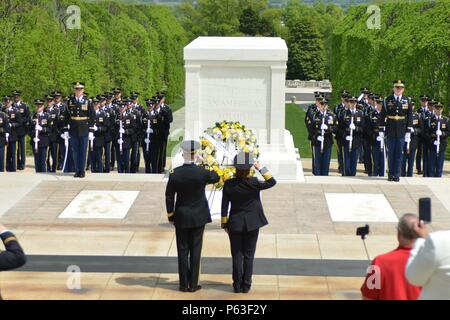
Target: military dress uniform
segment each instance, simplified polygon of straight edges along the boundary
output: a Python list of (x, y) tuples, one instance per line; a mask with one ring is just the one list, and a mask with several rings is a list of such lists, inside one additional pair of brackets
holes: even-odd
[(166, 166), (168, 137), (170, 133), (170, 126), (173, 121), (173, 116), (171, 108), (167, 105), (163, 103), (160, 107), (160, 113), (159, 113), (161, 120), (161, 125), (160, 130), (161, 138), (160, 151), (161, 157), (160, 155), (159, 173), (163, 173)]
[(418, 148), (419, 138), (422, 134), (423, 129), (423, 125), (421, 119), (420, 114), (415, 111), (412, 115), (412, 130), (406, 134), (409, 136), (410, 143), (409, 141), (409, 148), (405, 136), (405, 142), (403, 152), (402, 164), (401, 175), (403, 177), (412, 177), (414, 169), (414, 164), (416, 157), (416, 152)]
[[(142, 122), (142, 126), (144, 133), (141, 144), (142, 146), (145, 165), (145, 173), (152, 173), (152, 143), (153, 145), (152, 136), (154, 127), (152, 121), (154, 117), (152, 114), (152, 110), (148, 110), (143, 113)], [(152, 103), (149, 100), (148, 103)]]
[[(372, 137), (371, 132), (366, 125), (363, 132), (363, 157), (365, 172), (368, 176), (372, 176), (373, 169), (372, 152)], [(363, 111), (365, 121), (367, 122), (375, 107), (365, 100)], [(373, 97), (373, 94), (370, 95)]]
[(93, 143), (93, 149), (91, 159), (92, 159), (91, 164), (91, 171), (97, 173), (104, 173), (103, 162), (103, 153), (104, 147), (106, 143), (106, 136), (109, 126), (110, 126), (109, 121), (109, 117), (106, 111), (98, 109), (95, 113), (94, 138)]
[[(405, 135), (412, 126), (412, 107), (410, 97), (397, 97), (393, 94), (385, 99), (386, 121), (386, 143), (388, 154), (388, 171), (389, 181), (399, 181), (401, 170), (401, 166), (402, 156), (405, 139)], [(403, 83), (399, 80), (394, 83), (395, 84), (402, 85)]]
[(115, 127), (115, 131), (117, 134), (115, 141), (115, 147), (117, 163), (117, 167), (118, 173), (130, 173), (130, 154), (132, 146), (135, 124), (135, 116), (132, 114), (125, 111), (118, 113), (116, 120)]
[(9, 123), (9, 119), (8, 115), (4, 112), (0, 110), (0, 172), (4, 172), (5, 170), (5, 149), (7, 145), (7, 140), (9, 139), (10, 131), (11, 133), (11, 128)]
[[(345, 176), (355, 176), (356, 174), (358, 159), (359, 151), (362, 146), (363, 141), (363, 134), (365, 121), (363, 112), (361, 110), (353, 109), (354, 110), (348, 109), (342, 113), (340, 123), (342, 120), (342, 125), (344, 129), (342, 138), (345, 142), (344, 147), (344, 172)], [(354, 129), (351, 131), (352, 118), (353, 120)]]
[[(5, 247), (6, 251), (0, 251), (0, 271), (6, 271), (15, 269), (19, 268), (25, 264), (27, 259), (25, 254), (17, 239), (13, 233), (8, 230), (6, 230), (0, 233), (0, 237)], [(2, 300), (2, 296), (0, 291), (0, 300)]]
[(383, 110), (378, 111), (377, 109), (373, 109), (369, 116), (367, 123), (371, 138), (371, 146), (373, 166), (372, 167), (372, 176), (378, 177), (384, 177), (385, 167), (385, 118)]
[(17, 150), (17, 145), (19, 129), (23, 125), (22, 117), (19, 110), (11, 104), (9, 107), (6, 107), (5, 112), (9, 118), (9, 123), (11, 128), (9, 136), (7, 145), (6, 164), (6, 171), (11, 172), (16, 172), (17, 168), (16, 156)]
[[(337, 149), (338, 171), (341, 174), (343, 174), (343, 145), (342, 136), (339, 130), (342, 128), (339, 126), (337, 126), (337, 132), (335, 133), (336, 145)], [(343, 100), (342, 102), (335, 107), (333, 111), (338, 121), (339, 117), (340, 119), (341, 112), (343, 112), (346, 108), (346, 107)], [(345, 90), (344, 89), (341, 93), (341, 99), (344, 100), (348, 97), (349, 93)]]
[[(219, 182), (219, 176), (214, 171), (210, 171), (196, 165), (192, 162), (186, 162), (185, 164), (174, 169), (170, 174), (165, 194), (168, 220), (175, 224), (178, 258), (179, 283), (181, 291), (197, 291), (200, 287), (198, 283), (200, 268), (201, 253), (204, 229), (206, 224), (212, 222), (208, 203), (205, 193), (205, 189), (206, 185)], [(200, 148), (200, 143), (195, 141), (186, 141), (181, 145), (184, 152), (193, 152)]]
[[(60, 116), (59, 113), (59, 109), (52, 104), (46, 108), (45, 112), (49, 114), (50, 118), (50, 124), (51, 130), (49, 134), (49, 143), (47, 159), (46, 164), (47, 162), (47, 172), (55, 173), (57, 168), (58, 162), (58, 136), (59, 138), (58, 124)], [(53, 96), (47, 96), (48, 101), (53, 100)]]
[[(152, 173), (161, 173), (159, 170), (159, 165), (161, 162), (161, 152), (160, 154), (162, 140), (161, 142), (162, 133), (161, 132), (162, 126), (161, 122), (161, 118), (159, 114), (159, 109), (158, 111), (155, 106), (150, 113), (151, 127), (153, 131), (150, 136), (151, 143), (150, 148), (150, 154)], [(155, 96), (153, 99), (155, 105), (159, 104), (159, 100)]]
[[(327, 111), (323, 113), (319, 110), (312, 116), (312, 133), (311, 131), (314, 155), (314, 161), (315, 161), (313, 174), (319, 176), (328, 176), (333, 142), (333, 136), (337, 131), (338, 125), (338, 121), (334, 113)], [(323, 135), (322, 137), (322, 125), (324, 126)], [(321, 143), (323, 138), (323, 144)]]
[[(16, 101), (13, 106), (18, 109), (21, 116), (21, 120), (22, 120), (17, 129), (18, 140), (17, 151), (17, 170), (24, 170), (26, 163), (26, 145), (25, 138), (28, 131), (28, 127), (31, 121), (31, 115), (29, 107), (24, 103), (20, 100)], [(13, 96), (16, 97), (21, 95), (21, 92), (17, 91), (13, 91)]]
[[(93, 136), (93, 127), (95, 116), (92, 104), (86, 96), (80, 97), (71, 96), (68, 101), (65, 116), (65, 126), (62, 130), (70, 136), (70, 144), (72, 151), (74, 165), (75, 177), (84, 177), (85, 175), (86, 157), (88, 145), (88, 136)], [(80, 85), (85, 86), (78, 82), (75, 86)]]
[(142, 113), (138, 110), (133, 107), (127, 111), (133, 115), (134, 119), (133, 124), (133, 128), (132, 143), (130, 161), (130, 173), (137, 173), (139, 168), (139, 164), (138, 162), (140, 159), (139, 155), (140, 151), (140, 141), (142, 137)]
[[(52, 129), (51, 122), (52, 120), (50, 114), (44, 112), (39, 113), (35, 113), (33, 117), (30, 129), (30, 133), (31, 139), (30, 144), (32, 144), (35, 163), (35, 171), (41, 173), (46, 171), (46, 164), (47, 150), (50, 143), (49, 135)], [(37, 150), (35, 147), (36, 138), (37, 140)]]
[(113, 152), (112, 145), (114, 145), (113, 139), (116, 137), (115, 128), (116, 113), (113, 107), (112, 103), (104, 105), (103, 110), (107, 115), (109, 124), (106, 132), (105, 133), (104, 157), (104, 172), (108, 174), (111, 170), (112, 160), (112, 154)]
[[(423, 132), (419, 135), (418, 139), (418, 143), (416, 155), (416, 166), (417, 174), (423, 174), (422, 168), (424, 168), (423, 161), (424, 136), (424, 132)], [(425, 105), (418, 108), (416, 112), (418, 113), (420, 118), (419, 119), (422, 124), (424, 123), (424, 120), (429, 112), (427, 105), (425, 103)], [(421, 97), (420, 95), (420, 100), (426, 102), (428, 101), (428, 97), (426, 95), (422, 95)]]
[(445, 158), (446, 149), (448, 144), (448, 139), (450, 132), (450, 122), (448, 117), (440, 115), (441, 116), (433, 115), (430, 120), (428, 131), (430, 149), (429, 154), (429, 177), (442, 177)]
[[(422, 139), (422, 155), (423, 163), (422, 165), (423, 177), (428, 177), (430, 176), (429, 171), (429, 163), (430, 151), (432, 147), (432, 145), (431, 140), (429, 136), (430, 120), (434, 113), (427, 108), (428, 109), (421, 113), (421, 121), (423, 126)], [(429, 102), (429, 106), (430, 104), (432, 102)]]
[[(276, 181), (268, 169), (264, 167), (259, 170), (265, 181), (261, 181), (255, 177), (235, 178), (227, 180), (224, 185), (221, 209), (221, 216), (222, 228), (226, 229), (229, 235), (233, 264), (233, 285), (235, 293), (242, 292), (247, 293), (250, 289), (252, 282), (253, 264), (257, 243), (260, 228), (268, 224), (260, 198), (260, 191), (268, 189), (275, 185)], [(248, 153), (241, 152), (234, 158), (234, 165), (237, 170), (249, 170), (253, 165), (253, 161)]]

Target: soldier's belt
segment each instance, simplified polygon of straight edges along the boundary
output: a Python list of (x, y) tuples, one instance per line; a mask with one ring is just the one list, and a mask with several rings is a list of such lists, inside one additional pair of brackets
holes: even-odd
[(78, 120), (76, 121), (88, 120), (88, 117), (71, 117), (71, 120)]
[(394, 116), (388, 116), (387, 118), (389, 119), (398, 121), (399, 120), (403, 120), (407, 117), (403, 116), (399, 116), (398, 115)]

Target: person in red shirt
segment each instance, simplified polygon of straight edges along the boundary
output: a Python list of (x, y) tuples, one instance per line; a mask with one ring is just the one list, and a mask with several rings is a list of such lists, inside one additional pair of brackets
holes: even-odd
[(398, 248), (390, 252), (378, 256), (373, 260), (372, 264), (368, 269), (366, 278), (361, 288), (362, 297), (366, 300), (417, 300), (420, 294), (421, 288), (413, 285), (408, 282), (405, 275), (406, 265), (415, 240), (418, 236), (413, 228), (415, 223), (419, 220), (417, 216), (413, 214), (405, 214), (400, 219), (397, 228), (397, 236), (399, 244)]

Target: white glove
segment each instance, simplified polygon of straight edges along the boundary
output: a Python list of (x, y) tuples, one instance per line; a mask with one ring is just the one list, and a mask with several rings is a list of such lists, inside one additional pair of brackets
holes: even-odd
[(321, 130), (327, 130), (328, 128), (329, 127), (325, 124), (322, 124), (321, 126)]
[(406, 133), (405, 136), (405, 140), (406, 142), (411, 141), (411, 133)]
[(413, 127), (411, 127), (409, 128), (410, 132), (410, 133), (414, 133), (415, 131)]
[(38, 141), (39, 143), (40, 139), (35, 137), (34, 139), (33, 137), (33, 142), (37, 143)]
[(35, 130), (42, 131), (43, 130), (42, 126), (38, 125), (36, 125), (35, 128)]
[(379, 137), (384, 138), (384, 132), (379, 132)]
[(123, 144), (123, 139), (119, 139), (117, 140), (118, 144)]
[(93, 129), (94, 131), (98, 131), (98, 127), (95, 125), (94, 124)]
[(380, 136), (379, 136), (375, 139), (380, 142), (382, 141), (382, 137)]
[(9, 133), (5, 133), (5, 137), (7, 141), (8, 141), (10, 133), (9, 135)]
[(438, 146), (436, 145), (438, 145), (438, 141), (434, 141), (434, 145)]
[(64, 133), (60, 135), (61, 138), (65, 140), (68, 140), (69, 138), (69, 133), (68, 132), (64, 132)]
[(145, 138), (147, 139), (144, 140), (146, 144), (150, 144), (150, 139)]
[(349, 127), (351, 130), (355, 130), (356, 128), (355, 124), (353, 123), (352, 124), (351, 123)]
[(125, 134), (125, 129), (123, 128), (121, 129), (119, 129), (119, 133), (124, 134)]
[(437, 130), (436, 133), (437, 136), (441, 136), (442, 135), (442, 131), (441, 130)]
[(351, 136), (346, 136), (346, 140), (348, 141), (352, 141), (353, 139), (353, 137)]
[(319, 141), (323, 141), (323, 137), (322, 136), (318, 136), (317, 139)]
[(150, 128), (149, 127), (146, 131), (146, 133), (150, 134), (153, 133), (153, 130)]
[(95, 137), (93, 132), (89, 132), (88, 140), (89, 139), (91, 141), (93, 141)]

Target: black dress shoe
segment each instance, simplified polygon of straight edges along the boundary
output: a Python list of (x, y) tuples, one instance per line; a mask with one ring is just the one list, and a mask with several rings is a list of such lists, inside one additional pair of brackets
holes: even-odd
[(388, 179), (388, 181), (393, 181), (393, 177), (389, 176)]
[(421, 171), (417, 171), (418, 176), (419, 175), (422, 175), (424, 173)]
[(190, 290), (188, 288), (181, 286), (179, 287), (179, 291), (183, 292), (187, 292)]
[(198, 291), (202, 289), (202, 287), (203, 286), (199, 285), (193, 288), (189, 288), (189, 292), (194, 292)]
[(77, 172), (74, 174), (74, 178), (79, 178), (80, 176), (79, 177), (79, 172)]
[(397, 182), (401, 181), (400, 180), (400, 178), (398, 177), (394, 177), (394, 181)]
[(244, 293), (248, 293), (250, 291), (250, 287), (246, 286), (245, 285), (242, 289), (243, 294)]
[(239, 285), (233, 284), (234, 293), (241, 293), (242, 291), (242, 287)]
[(84, 178), (85, 176), (85, 172), (83, 171), (84, 172), (80, 172), (79, 175), (80, 178)]

